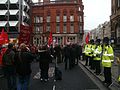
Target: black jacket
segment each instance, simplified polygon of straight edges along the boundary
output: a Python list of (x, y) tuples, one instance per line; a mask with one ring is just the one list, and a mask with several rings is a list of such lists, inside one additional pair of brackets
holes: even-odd
[[(27, 75), (31, 74), (31, 70), (32, 72), (31, 67), (31, 63), (35, 57), (34, 56), (34, 55), (29, 52), (25, 51), (21, 51), (23, 52), (17, 52), (15, 55), (14, 60), (15, 58), (15, 63), (16, 71), (18, 75)], [(19, 54), (20, 54), (20, 55), (19, 56)]]

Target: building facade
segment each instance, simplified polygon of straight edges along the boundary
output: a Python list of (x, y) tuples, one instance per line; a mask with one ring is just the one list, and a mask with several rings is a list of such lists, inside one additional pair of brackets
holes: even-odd
[(20, 24), (21, 24), (29, 26), (30, 24), (30, 6), (31, 0), (0, 0), (0, 29), (1, 31), (3, 27), (4, 29), (8, 34), (9, 35), (9, 39), (12, 41), (10, 42), (16, 42), (20, 31)]
[(109, 37), (107, 38), (111, 39), (111, 25), (110, 21), (108, 21), (104, 22), (103, 24), (101, 24), (96, 28), (90, 31), (90, 39), (95, 39), (93, 40), (99, 39), (103, 40), (104, 37)]
[(115, 47), (120, 49), (120, 0), (111, 0), (111, 17), (110, 15), (111, 23), (111, 36), (115, 41), (115, 45), (118, 47)]
[(83, 35), (84, 31), (84, 17), (83, 19), (84, 14), (83, 11), (84, 7), (82, 1), (83, 0), (57, 0), (53, 1), (47, 0), (43, 0), (43, 2), (38, 2), (33, 4), (32, 7), (32, 20), (33, 38), (33, 43), (36, 45), (41, 45), (47, 42), (48, 41), (49, 33), (52, 32), (53, 40), (56, 43), (64, 45), (69, 41), (74, 43), (81, 42), (82, 42)]

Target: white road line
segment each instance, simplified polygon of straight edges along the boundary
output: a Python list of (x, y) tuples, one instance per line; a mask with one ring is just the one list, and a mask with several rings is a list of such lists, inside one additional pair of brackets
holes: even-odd
[(55, 90), (55, 87), (57, 86), (53, 85), (53, 90)]

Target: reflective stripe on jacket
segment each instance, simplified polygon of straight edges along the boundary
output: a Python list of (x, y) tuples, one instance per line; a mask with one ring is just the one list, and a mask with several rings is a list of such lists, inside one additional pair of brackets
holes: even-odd
[(85, 45), (85, 48), (83, 53), (86, 53), (84, 54), (88, 56), (91, 50), (90, 48), (90, 44), (86, 44), (88, 45)]
[(100, 44), (98, 47), (97, 45), (97, 47), (94, 51), (94, 59), (92, 60), (101, 60), (101, 58), (102, 48)]
[(112, 63), (114, 60), (113, 48), (109, 45), (107, 46), (105, 46), (103, 50), (102, 61), (103, 68), (104, 67), (111, 67), (112, 65)]

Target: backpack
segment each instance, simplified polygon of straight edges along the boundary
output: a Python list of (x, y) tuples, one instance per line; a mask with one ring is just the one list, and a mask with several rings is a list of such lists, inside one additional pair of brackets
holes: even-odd
[(13, 65), (13, 60), (12, 60), (10, 55), (12, 55), (10, 53), (11, 51), (8, 53), (5, 52), (3, 55), (2, 59), (3, 65)]

